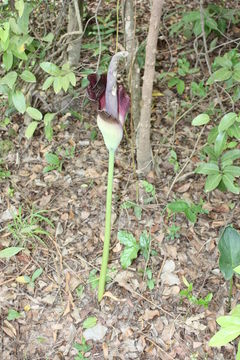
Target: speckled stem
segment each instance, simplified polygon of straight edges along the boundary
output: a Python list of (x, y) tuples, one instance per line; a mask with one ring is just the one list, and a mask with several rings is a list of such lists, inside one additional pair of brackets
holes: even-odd
[(107, 269), (109, 254), (110, 243), (111, 227), (111, 218), (112, 196), (113, 177), (114, 169), (114, 157), (115, 153), (114, 150), (110, 150), (109, 153), (108, 179), (107, 192), (106, 209), (105, 232), (104, 245), (103, 252), (101, 269), (99, 282), (98, 295), (98, 301), (100, 302), (102, 299), (105, 289), (106, 277)]

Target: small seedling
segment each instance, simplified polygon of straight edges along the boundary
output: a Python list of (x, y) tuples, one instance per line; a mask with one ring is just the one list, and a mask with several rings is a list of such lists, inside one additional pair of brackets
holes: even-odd
[[(94, 290), (98, 287), (99, 283), (99, 276), (97, 276), (98, 269), (94, 269), (90, 271), (89, 277), (89, 281), (88, 281), (91, 286), (92, 290)], [(115, 275), (117, 270), (115, 269), (117, 268), (113, 267), (107, 269), (106, 278), (106, 283), (107, 283), (111, 282)]]
[(76, 288), (76, 293), (78, 298), (82, 298), (83, 297), (84, 287), (82, 284), (80, 285)]
[(138, 205), (135, 203), (131, 201), (126, 201), (121, 205), (121, 209), (128, 209), (133, 208), (134, 212), (135, 215), (138, 220), (141, 220), (142, 212), (142, 208)]
[(25, 284), (29, 285), (33, 290), (35, 286), (35, 282), (38, 277), (40, 277), (44, 269), (40, 268), (36, 270), (35, 270), (31, 277), (30, 277), (27, 275), (17, 277), (16, 280), (19, 283)]
[(87, 360), (87, 359), (84, 355), (89, 351), (91, 350), (91, 346), (87, 344), (85, 338), (83, 337), (82, 336), (81, 343), (74, 343), (74, 347), (78, 352), (77, 356), (75, 356), (74, 360)]
[(130, 266), (132, 262), (137, 256), (139, 251), (141, 252), (147, 262), (147, 260), (149, 255), (150, 235), (148, 235), (146, 231), (143, 232), (140, 237), (139, 241), (136, 240), (136, 239), (131, 233), (124, 230), (122, 230), (118, 232), (118, 239), (125, 247), (121, 254), (120, 259), (121, 264), (124, 269), (125, 269)]
[(176, 152), (173, 150), (171, 150), (170, 153), (170, 155), (168, 159), (169, 163), (173, 165), (174, 167), (174, 172), (176, 173), (179, 169), (179, 165)]
[(147, 285), (150, 291), (154, 289), (155, 285), (155, 280), (153, 279), (152, 270), (148, 268), (146, 270), (147, 281)]
[(23, 316), (22, 315), (20, 312), (19, 312), (13, 309), (9, 309), (8, 312), (7, 320), (10, 321), (16, 320), (17, 319)]
[(97, 318), (95, 317), (88, 317), (88, 318), (84, 320), (83, 325), (83, 329), (86, 329), (91, 328), (95, 326), (97, 322)]
[(172, 202), (167, 205), (168, 217), (169, 217), (173, 214), (180, 213), (184, 213), (187, 218), (190, 222), (195, 223), (197, 219), (197, 215), (200, 214), (204, 214), (208, 213), (207, 211), (202, 208), (203, 204), (204, 204), (202, 199), (201, 198), (198, 204), (191, 203), (193, 204), (188, 203), (184, 200), (176, 200)]
[[(237, 141), (232, 141), (231, 138), (238, 140), (240, 139), (240, 131), (239, 126), (240, 120), (240, 116), (234, 112), (230, 112), (223, 116), (218, 126), (214, 126), (209, 133), (208, 139), (208, 143), (203, 149), (204, 153), (208, 156), (208, 161), (200, 163), (195, 171), (199, 174), (207, 175), (205, 186), (205, 191), (208, 192), (217, 188), (222, 191), (228, 190), (235, 194), (239, 194), (240, 190), (239, 186), (235, 182), (236, 178), (240, 176), (240, 167), (233, 164), (234, 161), (240, 159), (240, 150), (236, 147), (238, 143)], [(205, 113), (202, 113), (192, 120), (192, 126), (200, 126), (208, 124), (210, 120), (209, 115)]]
[(5, 179), (10, 178), (11, 174), (9, 170), (6, 170), (5, 166), (4, 165), (2, 160), (0, 160), (0, 180), (3, 179)]
[(180, 226), (176, 226), (174, 223), (173, 225), (169, 226), (167, 230), (168, 233), (167, 238), (167, 239), (172, 240), (178, 239), (180, 236), (179, 232), (180, 230)]
[(43, 173), (46, 173), (51, 171), (56, 170), (60, 172), (62, 171), (63, 160), (60, 159), (59, 156), (53, 153), (46, 153), (45, 156), (47, 163), (50, 164), (43, 168)]
[(44, 215), (48, 210), (31, 211), (30, 215), (24, 216), (21, 205), (18, 211), (14, 218), (13, 217), (13, 222), (8, 225), (8, 228), (13, 237), (21, 243), (24, 244), (25, 241), (35, 240), (39, 241), (45, 245), (41, 237), (43, 235), (49, 237), (50, 235), (48, 231), (44, 230), (42, 226), (43, 224), (48, 225), (54, 229), (54, 224)]
[(156, 192), (155, 190), (155, 186), (148, 182), (149, 181), (144, 180), (140, 182), (142, 183), (141, 184), (144, 189), (146, 193), (150, 195), (150, 197), (144, 200), (144, 204), (148, 204), (155, 200), (155, 196)]
[[(225, 316), (221, 316), (217, 319), (217, 323), (220, 325), (221, 329), (211, 338), (209, 342), (209, 346), (218, 347), (226, 345), (237, 338), (240, 334), (240, 305), (237, 305), (230, 313), (230, 314)], [(236, 356), (236, 360), (240, 359), (240, 341), (238, 344), (238, 348)]]
[(197, 297), (193, 295), (193, 283), (189, 283), (185, 277), (183, 275), (183, 281), (187, 289), (183, 290), (180, 291), (180, 293), (181, 299), (185, 298), (190, 302), (195, 305), (202, 306), (204, 306), (204, 308), (208, 308), (208, 306), (213, 296), (213, 294), (212, 293), (208, 293), (205, 298), (197, 298)]

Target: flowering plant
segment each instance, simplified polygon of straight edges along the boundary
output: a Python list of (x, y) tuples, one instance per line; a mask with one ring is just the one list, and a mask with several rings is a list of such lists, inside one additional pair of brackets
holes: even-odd
[(127, 113), (130, 106), (130, 99), (122, 85), (117, 86), (117, 67), (120, 59), (128, 55), (129, 54), (125, 51), (117, 53), (113, 56), (108, 69), (108, 73), (100, 76), (93, 74), (88, 75), (89, 84), (87, 90), (87, 92), (89, 99), (97, 104), (97, 109), (98, 113), (97, 118), (97, 124), (103, 136), (105, 144), (109, 152), (108, 183), (107, 189), (106, 212), (105, 232), (104, 245), (98, 292), (98, 300), (101, 301), (104, 293), (106, 279), (106, 275), (109, 255), (111, 224), (112, 187), (113, 182), (114, 160), (115, 153), (121, 141), (123, 134), (123, 128)]

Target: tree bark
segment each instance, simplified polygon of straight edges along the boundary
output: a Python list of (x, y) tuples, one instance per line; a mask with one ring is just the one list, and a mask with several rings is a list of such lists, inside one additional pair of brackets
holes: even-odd
[(157, 50), (157, 44), (159, 29), (160, 21), (162, 10), (164, 0), (153, 0), (152, 5), (150, 21), (146, 49), (146, 54), (144, 76), (143, 80), (142, 95), (142, 104), (141, 111), (140, 120), (137, 132), (137, 158), (138, 172), (140, 173), (147, 174), (151, 170), (152, 166), (152, 153), (150, 139), (150, 129), (151, 109), (152, 97), (153, 83), (155, 71), (156, 54)]

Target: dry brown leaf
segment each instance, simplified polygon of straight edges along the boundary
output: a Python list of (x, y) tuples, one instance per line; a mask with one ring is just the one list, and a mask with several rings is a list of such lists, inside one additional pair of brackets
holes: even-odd
[(108, 291), (104, 293), (103, 297), (108, 297), (115, 301), (120, 302), (124, 302), (127, 300), (125, 299), (121, 299), (116, 297), (109, 291)]
[(159, 316), (159, 310), (152, 310), (146, 309), (144, 315), (139, 318), (142, 319), (146, 321), (152, 320), (154, 317)]
[(108, 359), (108, 346), (104, 341), (102, 345), (104, 358), (106, 360)]

